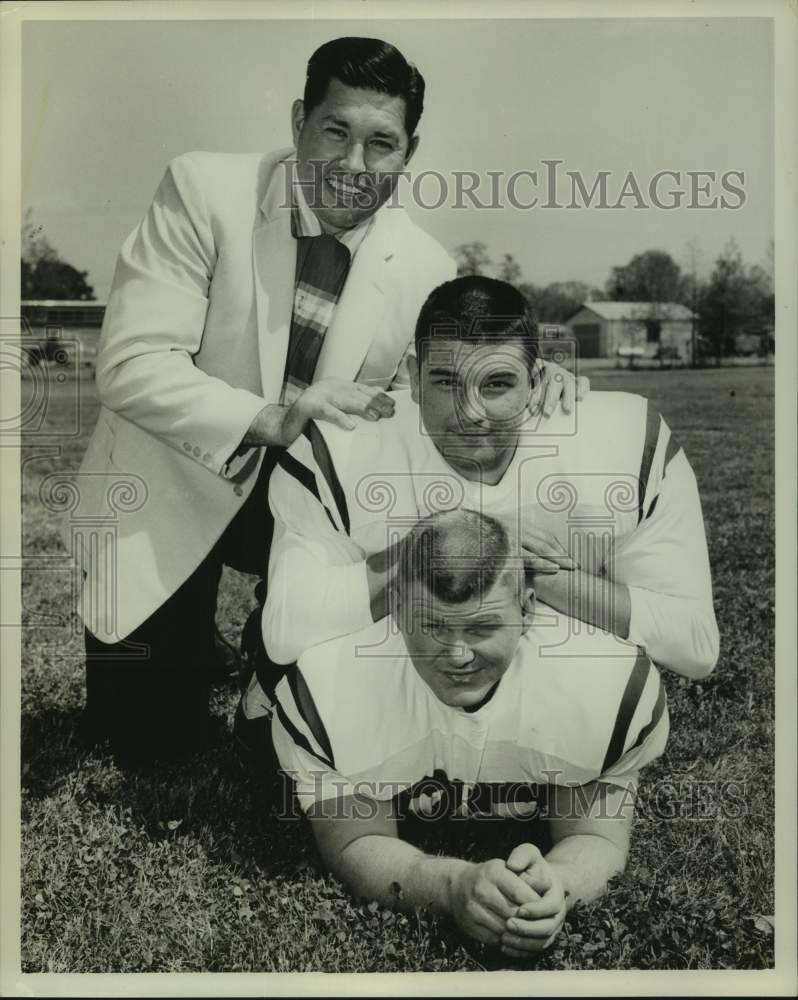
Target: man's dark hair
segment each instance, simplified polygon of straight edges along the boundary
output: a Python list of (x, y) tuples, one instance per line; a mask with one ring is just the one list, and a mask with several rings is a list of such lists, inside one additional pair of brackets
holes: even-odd
[(462, 508), (456, 510), (434, 513), (418, 521), (399, 544), (396, 582), (399, 591), (409, 591), (415, 582), (421, 582), (436, 599), (449, 603), (462, 603), (488, 593), (498, 578), (507, 571), (510, 552), (509, 538), (505, 527), (493, 517), (470, 509)]
[(417, 321), (415, 333), (416, 354), (420, 362), (425, 344), (437, 337), (480, 343), (487, 342), (499, 344), (510, 342), (518, 343), (524, 349), (530, 369), (538, 356), (536, 323), (527, 300), (521, 292), (509, 283), (488, 277), (471, 275), (459, 277), (440, 285), (432, 291), (423, 305)]
[(373, 90), (395, 97), (401, 97), (405, 103), (405, 128), (408, 138), (412, 138), (422, 113), (425, 88), (424, 78), (396, 47), (380, 39), (356, 37), (341, 37), (326, 43), (316, 50), (309, 59), (304, 94), (304, 108), (307, 115), (324, 100), (331, 79), (335, 79), (350, 87)]

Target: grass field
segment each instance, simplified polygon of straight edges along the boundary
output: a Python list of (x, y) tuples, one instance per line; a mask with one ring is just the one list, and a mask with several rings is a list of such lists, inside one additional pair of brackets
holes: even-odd
[[(53, 384), (42, 435), (29, 434), (23, 457), (23, 551), (28, 564), (23, 576), (22, 789), (23, 970), (28, 972), (175, 971), (445, 971), (525, 967), (463, 939), (452, 925), (423, 913), (402, 915), (351, 902), (335, 882), (318, 874), (309, 830), (303, 821), (278, 819), (279, 801), (267, 788), (251, 788), (239, 772), (226, 741), (203, 756), (157, 770), (122, 772), (101, 752), (83, 753), (75, 739), (82, 701), (82, 645), (71, 615), (67, 567), (54, 520), (37, 499), (41, 480), (51, 471), (75, 469), (96, 413), (91, 382)], [(691, 372), (596, 372), (592, 387), (641, 392), (652, 400), (678, 435), (696, 471), (703, 499), (723, 651), (713, 677), (700, 685), (667, 675), (672, 734), (665, 755), (644, 773), (629, 868), (600, 902), (574, 911), (556, 944), (534, 965), (540, 969), (765, 968), (773, 963), (773, 938), (761, 916), (773, 913), (773, 658), (774, 590), (773, 385), (772, 368)], [(521, 833), (510, 825), (460, 823), (424, 831), (425, 849), (458, 851), (474, 859), (504, 855)], [(223, 632), (235, 642), (251, 605), (252, 580), (229, 571), (224, 577), (218, 619)], [(215, 710), (229, 725), (237, 694), (232, 686), (215, 694)], [(76, 389), (82, 391), (79, 428), (70, 431)]]

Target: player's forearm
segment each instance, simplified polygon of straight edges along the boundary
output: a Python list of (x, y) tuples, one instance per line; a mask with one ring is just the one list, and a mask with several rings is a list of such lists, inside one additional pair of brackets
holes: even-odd
[(307, 648), (340, 636), (357, 632), (371, 624), (363, 562), (326, 566), (304, 549), (294, 535), (281, 539), (272, 550), (270, 579), (262, 624), (265, 645), (271, 659), (280, 664), (295, 662)]
[(700, 500), (696, 480), (684, 454), (680, 450), (671, 461), (657, 493), (653, 515), (646, 517), (632, 533), (615, 547), (608, 561), (608, 571), (612, 578), (628, 584), (631, 604), (630, 640), (644, 647), (654, 663), (691, 679), (705, 678), (714, 667), (719, 655), (719, 635), (713, 607), (711, 575)]
[(555, 869), (567, 894), (567, 904), (569, 908), (578, 901), (589, 902), (604, 894), (609, 879), (623, 871), (626, 864), (627, 852), (616, 844), (598, 835), (584, 834), (574, 834), (557, 843), (546, 856), (545, 860)]
[(347, 887), (354, 897), (376, 900), (382, 905), (407, 910), (428, 906), (438, 913), (449, 915), (453, 913), (453, 887), (458, 876), (470, 863), (460, 859), (432, 856), (395, 837), (367, 835), (351, 842), (337, 857), (330, 866), (332, 871)]
[(549, 607), (625, 639), (629, 636), (631, 605), (628, 587), (603, 576), (596, 576), (583, 570), (578, 569), (570, 571), (561, 570), (553, 574), (536, 574), (533, 581), (536, 597)]

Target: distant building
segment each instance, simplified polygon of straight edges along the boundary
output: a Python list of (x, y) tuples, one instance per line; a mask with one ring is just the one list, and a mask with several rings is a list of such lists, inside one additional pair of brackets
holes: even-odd
[(774, 328), (767, 328), (759, 331), (736, 334), (734, 341), (735, 354), (745, 357), (756, 356), (762, 357), (774, 352)]
[(686, 306), (676, 303), (613, 302), (588, 302), (567, 322), (576, 340), (580, 358), (613, 358), (633, 354), (642, 358), (654, 359), (662, 357), (687, 362), (691, 361), (691, 339), (694, 314)]
[(21, 305), (22, 316), (26, 319), (32, 328), (45, 328), (49, 326), (74, 327), (78, 326), (101, 327), (106, 306), (105, 302), (77, 300), (22, 300)]
[(75, 300), (21, 300), (22, 336), (37, 342), (44, 357), (51, 358), (57, 344), (61, 345), (59, 356), (64, 356), (70, 364), (93, 365), (95, 361), (100, 331), (106, 306), (105, 302)]

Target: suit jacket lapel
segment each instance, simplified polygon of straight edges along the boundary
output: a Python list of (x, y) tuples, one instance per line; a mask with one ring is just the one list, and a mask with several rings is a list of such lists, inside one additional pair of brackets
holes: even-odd
[(374, 338), (385, 334), (381, 327), (383, 321), (385, 266), (392, 255), (391, 236), (393, 230), (387, 209), (383, 209), (375, 217), (370, 230), (355, 255), (350, 272), (326, 334), (316, 369), (315, 380), (331, 376), (355, 380)]
[(277, 402), (281, 396), (293, 305), (296, 258), (296, 242), (291, 233), (290, 223), (291, 215), (289, 197), (290, 193), (287, 157), (293, 150), (284, 150), (279, 153), (268, 181), (266, 194), (261, 205), (262, 219), (253, 232), (253, 262), (261, 379), (264, 398), (270, 402)]
[[(261, 207), (262, 219), (253, 234), (253, 260), (261, 377), (264, 399), (277, 402), (281, 395), (293, 307), (296, 260), (296, 242), (291, 234), (290, 187), (289, 161), (294, 151), (288, 148), (276, 154)], [(355, 379), (374, 339), (388, 333), (381, 329), (383, 318), (385, 267), (394, 252), (395, 223), (387, 206), (376, 214), (370, 230), (357, 252), (325, 338), (316, 368), (315, 379), (334, 376), (345, 379)]]

